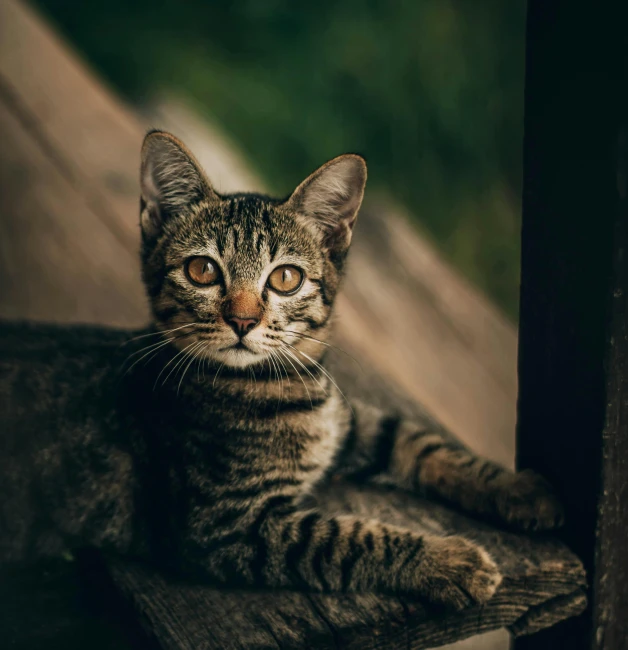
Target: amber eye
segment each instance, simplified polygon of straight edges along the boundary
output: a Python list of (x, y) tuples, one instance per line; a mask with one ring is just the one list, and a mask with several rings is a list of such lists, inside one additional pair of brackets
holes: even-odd
[(186, 275), (191, 282), (197, 285), (208, 286), (217, 283), (220, 278), (220, 272), (217, 264), (211, 258), (198, 256), (190, 258), (185, 265)]
[(303, 272), (294, 266), (285, 265), (277, 268), (271, 273), (268, 279), (268, 286), (275, 291), (282, 294), (291, 294), (297, 291), (300, 287), (303, 281)]

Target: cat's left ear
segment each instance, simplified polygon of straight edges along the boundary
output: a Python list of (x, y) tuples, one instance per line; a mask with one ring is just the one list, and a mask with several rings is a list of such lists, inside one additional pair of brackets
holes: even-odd
[(219, 198), (212, 188), (199, 163), (180, 140), (165, 131), (151, 131), (145, 138), (142, 146), (140, 179), (141, 193), (141, 212), (140, 219), (142, 232), (145, 237), (151, 238), (158, 234), (168, 220), (182, 213), (191, 205), (203, 200), (218, 200)]
[(325, 245), (330, 251), (341, 252), (347, 249), (350, 243), (352, 231), (363, 198), (367, 175), (366, 161), (360, 156), (355, 154), (346, 154), (331, 160), (317, 170), (298, 186), (287, 202), (288, 206), (323, 231)]

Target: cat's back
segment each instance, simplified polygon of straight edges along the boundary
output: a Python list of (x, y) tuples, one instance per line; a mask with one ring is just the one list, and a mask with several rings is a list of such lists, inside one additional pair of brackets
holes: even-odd
[(0, 364), (4, 367), (36, 361), (42, 364), (58, 363), (64, 359), (69, 361), (82, 359), (84, 363), (89, 359), (96, 359), (103, 355), (121, 356), (120, 348), (137, 333), (133, 331), (93, 325), (65, 324), (25, 321), (0, 320)]
[(44, 324), (21, 322), (0, 322), (0, 416), (1, 430), (21, 428), (38, 415), (46, 418), (48, 425), (71, 405), (77, 408), (88, 395), (92, 400), (111, 388), (120, 361), (122, 343), (129, 338), (128, 332), (90, 326)]
[[(72, 508), (85, 514), (92, 507), (127, 508), (128, 489), (121, 488), (129, 471), (130, 463), (121, 434), (124, 428), (119, 409), (121, 367), (128, 353), (123, 344), (134, 336), (131, 332), (97, 327), (42, 324), (21, 322), (0, 322), (0, 529), (0, 559), (22, 557), (28, 549), (33, 531), (44, 530), (53, 518), (55, 526), (69, 534), (77, 532), (84, 517), (74, 517)], [(58, 544), (38, 534), (37, 538), (51, 551)], [(85, 503), (79, 509), (75, 499), (84, 499)]]
[(105, 417), (113, 407), (126, 353), (124, 345), (133, 335), (128, 331), (92, 326), (44, 324), (27, 322), (2, 322), (0, 324), (0, 450), (10, 444), (15, 452), (22, 445), (37, 439), (53, 437), (58, 430), (72, 428), (72, 423)]

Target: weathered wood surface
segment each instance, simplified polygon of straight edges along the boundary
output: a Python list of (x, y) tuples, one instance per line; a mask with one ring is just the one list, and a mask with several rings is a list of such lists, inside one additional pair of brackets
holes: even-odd
[[(30, 10), (14, 0), (1, 0), (0, 5), (0, 193), (0, 316), (135, 326), (144, 322), (147, 314), (137, 259), (137, 157), (144, 130), (142, 123), (104, 89)], [(346, 359), (335, 369), (343, 383), (374, 401), (389, 402), (388, 389), (418, 418), (429, 412), (479, 451), (508, 464), (512, 459), (515, 392), (515, 332), (489, 304), (463, 281), (398, 216), (374, 206), (363, 211), (347, 284), (339, 309), (339, 341), (358, 359), (363, 371)], [(396, 512), (387, 507), (388, 517), (410, 517), (412, 524), (470, 531), (494, 550), (508, 578), (490, 607), (443, 619), (415, 604), (366, 596), (348, 598), (279, 594), (243, 595), (165, 583), (164, 579), (133, 565), (111, 564), (112, 573), (165, 648), (169, 642), (161, 621), (167, 621), (191, 647), (210, 647), (213, 631), (241, 628), (279, 645), (273, 625), (281, 623), (281, 609), (270, 607), (271, 599), (295, 598), (306, 604), (298, 620), (291, 620), (287, 644), (320, 633), (333, 648), (349, 638), (354, 645), (424, 647), (506, 625), (520, 633), (550, 624), (582, 608), (582, 573), (575, 558), (556, 542), (532, 540), (490, 530), (429, 503), (406, 503)], [(380, 497), (370, 493), (356, 494), (351, 507), (375, 507)], [(267, 627), (246, 628), (254, 614), (267, 616)], [(373, 389), (372, 373), (386, 379)], [(217, 613), (209, 630), (210, 604)], [(370, 643), (371, 627), (380, 635)], [(239, 605), (234, 612), (226, 604)]]
[[(483, 544), (499, 564), (506, 578), (489, 605), (457, 613), (438, 612), (415, 602), (372, 595), (318, 595), (289, 592), (255, 592), (231, 591), (169, 581), (162, 575), (150, 569), (119, 560), (110, 564), (114, 580), (141, 615), (140, 619), (159, 639), (166, 650), (180, 650), (190, 648), (295, 648), (310, 647), (333, 648), (431, 648), (503, 627), (509, 627), (518, 635), (526, 634), (579, 613), (584, 608), (586, 579), (581, 563), (565, 546), (549, 537), (532, 537), (501, 531), (468, 518), (433, 502), (417, 498), (384, 485), (362, 488), (348, 484), (334, 484), (316, 496), (320, 506), (331, 513), (346, 512), (380, 518), (393, 524), (436, 535), (462, 534)], [(339, 353), (329, 365), (347, 397), (358, 396), (378, 406), (392, 407), (422, 422), (431, 420), (421, 407), (384, 384), (373, 372), (366, 369), (356, 373), (354, 361)]]
[(569, 3), (552, 0), (532, 0), (528, 3), (523, 210), (519, 433), (518, 453), (520, 466), (541, 470), (563, 494), (568, 515), (564, 538), (584, 560), (591, 577), (591, 606), (584, 615), (517, 644), (517, 649), (545, 650), (563, 646), (572, 650), (624, 650), (628, 645), (628, 400), (628, 61), (626, 45), (627, 2), (608, 3), (604, 8), (591, 0)]
[(495, 531), (428, 501), (417, 500), (399, 491), (336, 485), (319, 498), (330, 511), (375, 515), (393, 523), (433, 534), (463, 533), (475, 539), (489, 549), (505, 574), (503, 585), (488, 605), (453, 614), (440, 612), (416, 602), (372, 595), (326, 595), (291, 592), (247, 592), (213, 589), (205, 586), (169, 581), (160, 574), (141, 566), (118, 561), (110, 564), (114, 579), (141, 614), (141, 620), (157, 637), (166, 650), (209, 648), (299, 648), (310, 647), (333, 648), (432, 648), (508, 625), (517, 634), (525, 634), (579, 613), (585, 605), (584, 574), (580, 562), (561, 544), (551, 539), (537, 539)]

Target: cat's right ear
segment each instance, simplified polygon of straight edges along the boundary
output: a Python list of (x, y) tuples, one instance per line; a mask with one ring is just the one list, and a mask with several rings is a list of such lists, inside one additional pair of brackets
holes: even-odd
[(140, 184), (141, 188), (141, 208), (140, 221), (143, 237), (150, 238), (156, 236), (168, 220), (184, 212), (187, 207), (202, 200), (219, 200), (197, 160), (177, 138), (165, 131), (150, 131), (144, 139), (141, 154)]

